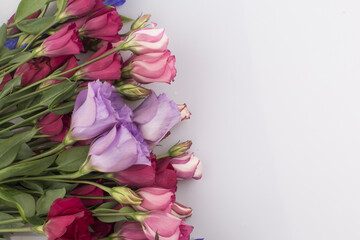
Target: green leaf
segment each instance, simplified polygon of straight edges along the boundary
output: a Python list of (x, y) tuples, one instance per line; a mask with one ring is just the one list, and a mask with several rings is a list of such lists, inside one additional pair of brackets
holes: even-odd
[[(19, 228), (22, 227), (24, 224), (21, 222), (16, 222), (14, 223), (0, 224), (0, 229)], [(15, 217), (9, 214), (8, 214), (1, 212), (0, 213), (0, 221), (10, 220), (15, 219)]]
[(0, 48), (4, 46), (7, 38), (7, 28), (6, 24), (3, 24), (0, 28)]
[(21, 0), (20, 4), (18, 5), (17, 12), (16, 10), (14, 21), (15, 19), (15, 23), (17, 23), (23, 20), (28, 17), (32, 14), (39, 10), (46, 4), (48, 0)]
[(30, 52), (20, 52), (13, 56), (13, 57), (9, 62), (9, 64), (11, 64), (23, 62), (29, 60), (32, 55), (32, 53)]
[(44, 92), (41, 98), (40, 103), (51, 108), (55, 106), (66, 99), (72, 96), (73, 96), (75, 90), (78, 84), (75, 82), (64, 81), (55, 85), (55, 86), (48, 90)]
[(44, 194), (44, 192), (42, 182), (30, 181), (24, 181), (20, 182), (21, 185), (26, 188), (30, 190), (36, 191), (38, 193), (42, 195)]
[(8, 178), (18, 176), (25, 176), (38, 175), (48, 168), (54, 161), (56, 157), (57, 156), (50, 156), (45, 158), (33, 161), (25, 162), (21, 162), (11, 165), (10, 166), (0, 170), (0, 181), (1, 181)]
[(17, 134), (11, 137), (0, 142), (0, 168), (3, 168), (7, 166), (12, 163), (15, 159), (19, 151), (22, 144), (31, 140), (33, 136), (37, 133), (38, 129), (33, 129), (28, 131)]
[(16, 159), (21, 160), (29, 158), (35, 155), (35, 154), (31, 149), (26, 143), (23, 143), (21, 146), (19, 151), (16, 157)]
[(71, 192), (72, 190), (78, 186), (78, 184), (73, 184), (57, 182), (44, 182), (45, 185), (47, 189), (57, 189), (65, 187), (63, 188), (65, 188), (67, 192)]
[(99, 207), (98, 206), (94, 212), (98, 210), (105, 209), (111, 209), (115, 207), (118, 203), (117, 201), (112, 201), (114, 202), (109, 202), (101, 204)]
[(18, 76), (14, 78), (7, 83), (5, 85), (3, 89), (0, 94), (0, 99), (9, 94), (13, 92), (14, 88), (16, 88), (20, 86), (21, 82), (21, 77), (23, 76)]
[(2, 47), (4, 48), (1, 48), (0, 53), (0, 65), (7, 64), (14, 56), (15, 55), (24, 49), (16, 49), (10, 50), (6, 47)]
[(32, 217), (35, 213), (35, 202), (34, 198), (30, 195), (3, 185), (3, 186), (0, 187), (0, 197), (3, 201), (2, 202), (8, 206), (17, 208), (22, 218), (23, 218), (26, 222), (28, 217)]
[(45, 17), (32, 19), (24, 20), (20, 22), (17, 24), (15, 25), (22, 31), (31, 34), (37, 34), (46, 29), (52, 26), (55, 22), (56, 17), (55, 16), (51, 16), (49, 17)]
[(62, 115), (72, 112), (74, 108), (74, 103), (76, 102), (72, 101), (70, 102), (68, 102), (63, 104), (56, 108), (54, 108), (54, 110), (52, 112), (57, 115)]
[[(98, 216), (97, 218), (101, 221), (107, 223), (118, 222), (123, 220), (127, 220), (127, 218), (123, 216)], [(117, 212), (122, 213), (133, 213), (135, 210), (133, 208), (129, 207), (123, 207)]]
[(69, 172), (76, 171), (80, 168), (80, 167), (85, 161), (88, 155), (89, 150), (89, 146), (80, 146), (78, 147), (73, 147), (64, 151), (60, 154), (56, 160), (56, 164), (59, 166), (57, 170)]
[(27, 218), (29, 223), (35, 226), (40, 226), (44, 224), (45, 223), (45, 219), (39, 217), (35, 215), (36, 216), (34, 216)]
[(36, 204), (36, 213), (38, 216), (43, 215), (47, 215), (51, 206), (55, 200), (59, 198), (63, 198), (65, 196), (66, 192), (65, 188), (63, 188), (59, 189), (47, 190), (43, 196), (39, 198)]
[(121, 18), (123, 23), (131, 22), (135, 20), (130, 18), (129, 18), (125, 16), (119, 14), (120, 18)]

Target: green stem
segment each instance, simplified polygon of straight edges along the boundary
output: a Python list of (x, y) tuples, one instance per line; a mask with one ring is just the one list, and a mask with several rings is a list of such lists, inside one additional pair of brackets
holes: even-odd
[(6, 220), (0, 221), (0, 225), (3, 224), (14, 223), (18, 222), (22, 222), (23, 221), (22, 217), (17, 217), (17, 218)]
[(14, 228), (4, 229), (0, 229), (0, 233), (8, 233), (23, 232), (33, 232), (32, 228), (31, 227), (28, 227), (24, 228)]
[[(25, 59), (19, 63), (18, 63), (13, 66), (8, 70), (3, 73), (0, 74), (0, 77), (3, 77), (8, 74), (15, 70), (22, 65), (30, 60), (34, 58), (35, 54), (33, 53), (30, 55)], [(3, 72), (2, 70), (1, 72)]]
[(7, 36), (7, 39), (9, 39), (21, 36), (22, 35), (26, 35), (22, 32), (19, 33)]
[(167, 154), (162, 154), (164, 155), (157, 156), (157, 160), (164, 158), (169, 157), (169, 153), (165, 153)]
[(27, 110), (20, 112), (18, 112), (12, 115), (4, 117), (0, 119), (0, 125), (1, 125), (12, 120), (22, 116), (38, 111), (45, 107), (38, 105), (34, 105), (36, 106), (31, 107)]
[(60, 182), (79, 183), (88, 184), (96, 186), (100, 188), (100, 187), (104, 187), (101, 185), (93, 182), (87, 181), (81, 181), (69, 180), (71, 179), (75, 179), (86, 174), (87, 173), (74, 172), (76, 173), (65, 175), (60, 175), (46, 176), (32, 177), (28, 177), (11, 179), (0, 182), (0, 184), (22, 181), (45, 181)]
[[(67, 145), (65, 143), (61, 143), (54, 148), (41, 154), (33, 156), (33, 157), (20, 161), (22, 162), (27, 162), (43, 158), (56, 154), (63, 150)], [(60, 174), (59, 176), (61, 176)]]
[(97, 199), (103, 200), (108, 199), (112, 200), (113, 198), (109, 196), (107, 197), (102, 197), (92, 196), (88, 196), (72, 195), (66, 195), (69, 197), (77, 197), (81, 199), (92, 199), (99, 200)]

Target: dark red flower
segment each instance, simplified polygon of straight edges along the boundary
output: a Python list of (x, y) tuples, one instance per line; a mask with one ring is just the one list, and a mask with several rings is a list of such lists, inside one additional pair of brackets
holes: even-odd
[[(87, 185), (83, 184), (76, 188), (70, 193), (73, 195), (83, 196), (87, 196), (92, 197), (90, 196), (98, 197), (102, 197), (105, 195), (104, 194), (103, 190), (95, 186), (91, 185)], [(86, 206), (90, 206), (102, 204), (103, 203), (103, 199), (81, 199), (82, 203)], [(103, 181), (99, 180), (98, 179), (97, 183), (101, 183)]]
[(170, 163), (170, 158), (164, 158), (157, 161), (156, 172), (155, 185), (161, 187), (169, 189), (176, 189), (177, 183), (177, 177), (176, 173), (174, 169)]
[(113, 233), (114, 229), (114, 223), (105, 223), (97, 219), (96, 218), (94, 224), (90, 226), (91, 228), (94, 232), (91, 233), (91, 240), (95, 240), (107, 237), (109, 234)]
[(121, 185), (126, 185), (132, 187), (144, 187), (153, 186), (155, 183), (156, 157), (153, 153), (150, 158), (151, 162), (151, 166), (145, 165), (134, 165), (127, 169), (116, 173), (115, 174), (116, 179), (118, 180)]
[(94, 224), (94, 220), (91, 213), (81, 202), (79, 198), (73, 197), (74, 198), (56, 199), (50, 208), (50, 209), (44, 228), (45, 233), (49, 240), (68, 240), (72, 239), (77, 240), (91, 240), (91, 234), (89, 230), (90, 225)]
[(68, 132), (70, 127), (70, 116), (68, 115), (57, 115), (53, 113), (49, 113), (40, 118), (39, 122), (38, 123), (38, 127), (42, 129), (40, 129), (40, 134), (47, 135), (51, 135), (53, 136), (48, 138), (48, 139), (55, 142), (62, 142), (64, 138)]

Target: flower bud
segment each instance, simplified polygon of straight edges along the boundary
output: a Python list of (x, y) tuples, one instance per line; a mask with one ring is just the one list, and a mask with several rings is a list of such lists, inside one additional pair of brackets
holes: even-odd
[(54, 57), (70, 55), (78, 54), (84, 50), (82, 43), (79, 37), (79, 33), (76, 27), (75, 23), (72, 23), (58, 31), (56, 33), (45, 39), (44, 43), (38, 49), (34, 49), (38, 56), (43, 56)]
[(175, 204), (174, 202), (171, 209), (171, 213), (181, 219), (189, 217), (192, 215), (193, 211), (190, 207), (187, 207), (179, 203), (175, 202)]
[(190, 148), (192, 144), (192, 141), (185, 141), (187, 142), (179, 143), (170, 148), (170, 150), (168, 152), (169, 156), (172, 157), (176, 157), (185, 154)]
[(135, 21), (132, 25), (131, 28), (131, 30), (135, 30), (140, 28), (144, 28), (146, 24), (149, 20), (151, 17), (150, 13), (145, 15), (141, 16), (137, 19)]
[(202, 165), (199, 159), (192, 153), (188, 153), (174, 158), (172, 158), (171, 163), (175, 171), (178, 178), (179, 179), (189, 179), (193, 178), (196, 179), (200, 179), (202, 176)]
[(128, 40), (125, 44), (121, 41), (113, 44), (116, 48), (121, 44), (123, 44), (124, 50), (129, 50), (138, 55), (148, 53), (160, 52), (164, 52), (167, 48), (168, 44), (168, 38), (165, 33), (165, 29), (156, 29), (154, 24), (154, 26), (149, 28), (143, 28), (135, 30), (128, 35)]
[(117, 88), (118, 92), (130, 100), (137, 100), (142, 99), (150, 95), (153, 92), (150, 90), (137, 85), (132, 84), (128, 83), (130, 84), (124, 84)]
[(186, 104), (179, 105), (178, 103), (179, 110), (181, 114), (182, 121), (188, 119), (190, 119), (191, 113), (188, 109)]
[(64, 18), (71, 16), (75, 16), (79, 17), (87, 15), (103, 7), (104, 6), (102, 2), (102, 0), (69, 0), (67, 3), (66, 8), (64, 12), (60, 17)]
[(125, 204), (138, 205), (142, 203), (142, 198), (139, 197), (134, 191), (129, 188), (125, 187), (114, 187), (110, 193), (110, 194), (114, 199), (120, 203)]

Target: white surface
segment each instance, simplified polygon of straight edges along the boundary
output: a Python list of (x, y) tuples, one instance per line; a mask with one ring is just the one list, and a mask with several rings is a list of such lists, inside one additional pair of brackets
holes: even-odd
[[(154, 21), (165, 27), (171, 40), (170, 48), (177, 58), (178, 77), (172, 87), (162, 86), (168, 95), (180, 103), (187, 102), (193, 114), (191, 121), (182, 123), (167, 141), (172, 144), (178, 140), (192, 139), (194, 143), (193, 150), (204, 162), (204, 176), (202, 180), (182, 183), (179, 189), (178, 200), (193, 207), (195, 212), (189, 222), (195, 225), (194, 237), (203, 237), (207, 240), (316, 240), (320, 239), (335, 240), (354, 240), (360, 238), (360, 173), (360, 107), (360, 2), (353, 0), (239, 0), (216, 1), (212, 0), (129, 0), (120, 12), (134, 18), (140, 13), (152, 13)], [(10, 15), (10, 9), (15, 10), (18, 1), (1, 1), (1, 20), (5, 21)]]

